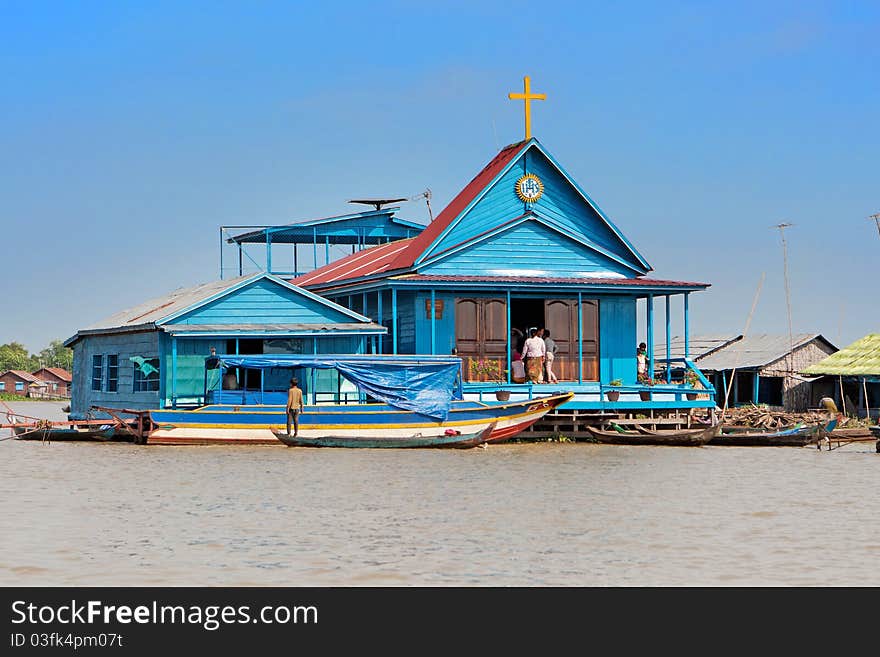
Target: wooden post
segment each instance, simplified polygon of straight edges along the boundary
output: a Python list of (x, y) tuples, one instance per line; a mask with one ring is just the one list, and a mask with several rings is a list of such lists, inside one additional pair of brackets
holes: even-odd
[(512, 334), (511, 331), (512, 328), (511, 323), (511, 299), (510, 290), (508, 289), (506, 293), (506, 326), (507, 336), (506, 359), (506, 370), (507, 372), (506, 381), (509, 385), (511, 382), (511, 348), (510, 339)]
[(271, 234), (270, 229), (266, 228), (266, 269), (267, 273), (271, 273), (272, 267), (271, 239)]
[(392, 340), (392, 353), (396, 355), (398, 352), (398, 337), (397, 298), (397, 289), (392, 287), (392, 329), (393, 333)]
[[(377, 292), (377, 323), (384, 326), (383, 317), (383, 306), (382, 302), (383, 292), (380, 288)], [(383, 334), (379, 333), (378, 340), (379, 354), (384, 353), (383, 348)]]
[(177, 364), (177, 340), (175, 336), (172, 336), (172, 375), (171, 394), (172, 408), (176, 408), (176, 386)]
[(754, 374), (753, 402), (756, 406), (759, 402), (759, 384), (760, 376), (758, 371), (756, 370)]
[(862, 377), (863, 389), (865, 402), (866, 416), (867, 419), (870, 420), (870, 411), (869, 400), (866, 383), (866, 377)]
[(436, 314), (435, 305), (436, 301), (434, 288), (431, 288), (430, 293), (430, 318), (431, 338), (430, 342), (431, 346), (431, 355), (436, 355), (436, 337), (435, 318)]
[(685, 292), (684, 295), (684, 356), (687, 360), (690, 358), (689, 345), (689, 292)]
[(670, 295), (665, 295), (665, 314), (666, 358), (666, 382), (671, 384), (671, 356), (670, 333)]
[[(578, 345), (578, 383), (583, 383), (583, 351), (582, 328), (582, 292), (578, 292), (578, 302), (577, 315), (578, 329), (577, 333)], [(601, 384), (600, 386), (600, 399), (601, 397)]]
[(646, 300), (647, 308), (646, 312), (647, 320), (647, 330), (648, 370), (647, 374), (650, 379), (654, 378), (654, 369), (655, 365), (654, 358), (654, 342), (653, 323), (654, 295), (649, 293)]
[(843, 386), (842, 383), (842, 375), (839, 375), (839, 386), (841, 402), (841, 406), (843, 414), (847, 415), (846, 409), (846, 405)]

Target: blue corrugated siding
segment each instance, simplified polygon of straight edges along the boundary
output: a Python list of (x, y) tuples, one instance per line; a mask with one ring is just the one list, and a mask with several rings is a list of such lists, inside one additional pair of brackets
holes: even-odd
[(301, 295), (274, 282), (263, 279), (255, 282), (230, 294), (178, 318), (168, 323), (191, 325), (242, 323), (254, 324), (297, 323), (353, 323), (354, 319), (305, 296)]
[(419, 270), (422, 274), (515, 275), (518, 270), (533, 276), (577, 276), (587, 273), (597, 275), (608, 272), (631, 276), (632, 272), (621, 264), (533, 220), (528, 220), (502, 233), (466, 248)]
[(600, 360), (600, 377), (602, 382), (606, 384), (614, 379), (622, 379), (625, 385), (635, 384), (637, 368), (636, 364), (637, 332), (636, 299), (621, 297), (603, 297), (599, 304)]
[[(577, 238), (594, 243), (633, 265), (637, 271), (644, 272), (644, 267), (638, 263), (624, 243), (557, 168), (537, 148), (529, 148), (511, 168), (457, 223), (432, 250), (430, 254), (435, 254), (471, 239), (523, 214), (530, 209), (554, 222)], [(526, 172), (536, 174), (544, 184), (544, 195), (535, 204), (525, 204), (516, 196), (515, 183)], [(623, 266), (622, 271), (631, 276), (633, 271)]]

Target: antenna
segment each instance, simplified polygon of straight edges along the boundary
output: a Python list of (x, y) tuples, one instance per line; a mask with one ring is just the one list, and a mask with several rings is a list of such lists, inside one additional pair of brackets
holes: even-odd
[(876, 213), (871, 215), (866, 219), (875, 221), (876, 224), (878, 229), (878, 233), (880, 233), (880, 213)]
[(424, 191), (406, 200), (412, 201), (424, 198), (425, 200), (429, 215), (430, 221), (433, 222), (433, 217), (432, 210), (430, 204), (430, 200), (432, 196), (431, 190), (429, 188)]
[(790, 346), (787, 358), (787, 373), (788, 377), (792, 377), (793, 340), (792, 317), (791, 308), (787, 253), (787, 244), (785, 238), (785, 228), (795, 225), (791, 223), (783, 222), (772, 227), (779, 229), (783, 248), (784, 280), (789, 332)]

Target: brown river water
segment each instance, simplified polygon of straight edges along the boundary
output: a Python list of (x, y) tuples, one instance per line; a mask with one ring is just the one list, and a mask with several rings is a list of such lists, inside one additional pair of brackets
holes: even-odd
[[(548, 443), (495, 445), (471, 450), (361, 450), (270, 447), (171, 447), (0, 440), (0, 585), (426, 586), (813, 586), (880, 586), (880, 457), (871, 441), (822, 452), (814, 448), (648, 447)], [(58, 405), (28, 403), (15, 407), (34, 416), (62, 418)]]

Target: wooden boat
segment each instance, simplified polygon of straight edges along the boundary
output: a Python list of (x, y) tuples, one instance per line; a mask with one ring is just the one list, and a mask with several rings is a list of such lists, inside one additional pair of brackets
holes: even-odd
[[(407, 438), (419, 433), (424, 437), (441, 438), (449, 428), (464, 434), (473, 434), (495, 423), (488, 442), (498, 442), (512, 438), (555, 408), (572, 399), (574, 393), (567, 392), (526, 400), (502, 402), (486, 402), (454, 400), (447, 416), (442, 420), (387, 404), (306, 405), (299, 417), (299, 438), (305, 440), (331, 437), (352, 439), (381, 438)], [(192, 410), (156, 410), (148, 412), (154, 428), (147, 434), (146, 444), (278, 444), (277, 432), (286, 432), (286, 412), (284, 406), (246, 406), (212, 405)]]
[[(212, 359), (211, 366), (262, 369), (310, 367), (336, 370), (372, 400), (366, 403), (306, 405), (299, 416), (298, 440), (352, 441), (378, 440), (446, 439), (448, 429), (470, 437), (494, 425), (486, 442), (499, 442), (513, 437), (574, 396), (572, 392), (560, 392), (530, 399), (500, 402), (462, 400), (460, 380), (461, 359), (457, 357), (388, 356), (274, 355), (270, 356), (219, 356)], [(267, 404), (261, 403), (239, 404), (229, 403), (231, 395), (219, 398), (228, 403), (211, 404), (191, 410), (166, 409), (149, 411), (150, 428), (146, 435), (146, 444), (279, 444), (279, 433), (286, 433), (286, 406), (282, 403)]]
[(44, 428), (36, 427), (16, 427), (12, 429), (14, 436), (17, 440), (62, 441), (96, 441), (131, 440), (131, 435), (127, 434), (120, 438), (115, 426), (106, 424), (97, 426), (77, 427), (73, 426), (67, 427), (60, 427), (56, 426)]
[(645, 429), (641, 431), (611, 430), (604, 430), (588, 426), (587, 431), (599, 442), (609, 444), (638, 445), (694, 446), (701, 446), (709, 442), (720, 430), (720, 424), (702, 429), (695, 429), (660, 431), (654, 432)]
[(305, 438), (299, 435), (295, 437), (280, 431), (273, 432), (279, 440), (287, 446), (361, 448), (470, 448), (487, 442), (496, 426), (494, 422), (484, 428), (473, 433), (465, 434), (453, 429), (447, 429), (441, 436), (431, 435), (425, 436), (420, 432), (405, 436), (363, 437), (341, 436), (325, 436), (314, 438)]
[(721, 433), (710, 441), (710, 445), (747, 446), (803, 446), (815, 444), (836, 426), (836, 419), (826, 425), (805, 425), (799, 424), (784, 430), (769, 432), (756, 431), (752, 428), (723, 425)]

